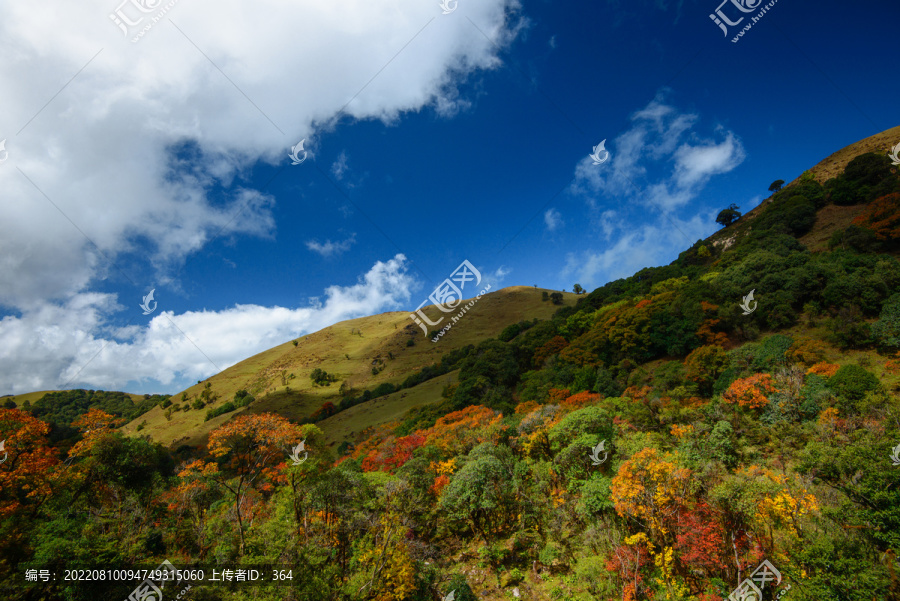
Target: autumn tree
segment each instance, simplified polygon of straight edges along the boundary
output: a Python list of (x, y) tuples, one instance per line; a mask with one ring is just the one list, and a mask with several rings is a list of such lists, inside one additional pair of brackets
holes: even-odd
[(34, 516), (43, 503), (53, 495), (54, 485), (57, 481), (59, 461), (49, 444), (48, 435), (50, 431), (49, 425), (33, 417), (30, 413), (17, 409), (0, 409), (0, 440), (4, 441), (4, 451), (7, 459), (0, 464), (0, 519), (26, 511), (29, 515)]
[(769, 373), (762, 373), (735, 380), (723, 394), (723, 400), (729, 403), (735, 403), (740, 406), (755, 409), (763, 407), (769, 403), (768, 395), (778, 392)]
[(427, 444), (432, 444), (438, 447), (445, 455), (450, 456), (465, 453), (478, 444), (485, 441), (496, 441), (499, 434), (502, 414), (486, 407), (478, 405), (473, 405), (462, 410), (450, 413), (438, 419), (433, 427), (423, 432)]
[(878, 239), (883, 241), (894, 242), (900, 241), (900, 192), (894, 192), (873, 201), (867, 205), (864, 211), (853, 220), (853, 224), (873, 231)]
[(729, 360), (727, 352), (719, 346), (710, 345), (697, 348), (686, 357), (685, 364), (685, 375), (688, 380), (696, 384), (701, 394), (705, 396), (711, 395), (713, 385), (718, 377), (728, 368)]
[(366, 592), (366, 598), (388, 601), (401, 601), (409, 599), (416, 587), (415, 579), (416, 567), (408, 535), (411, 525), (404, 514), (405, 502), (409, 494), (409, 487), (403, 480), (386, 484), (380, 495), (383, 511), (372, 519), (366, 535), (360, 545), (362, 551), (359, 556), (359, 562), (363, 571), (362, 575), (363, 584), (357, 588), (357, 593)]
[(391, 436), (380, 444), (378, 448), (371, 450), (362, 461), (362, 471), (384, 471), (392, 473), (412, 457), (413, 451), (423, 445), (425, 441), (425, 435), (420, 431), (409, 435), (400, 437)]
[(653, 537), (660, 541), (672, 538), (677, 517), (687, 497), (691, 474), (688, 469), (678, 467), (676, 455), (669, 453), (663, 454), (653, 448), (648, 447), (636, 453), (629, 459), (623, 462), (611, 483), (611, 498), (619, 515), (635, 519), (645, 525)]
[(249, 489), (262, 484), (258, 479), (262, 475), (273, 477), (270, 468), (286, 461), (289, 450), (302, 441), (302, 432), (299, 427), (272, 413), (239, 416), (209, 433), (208, 453), (219, 460), (220, 465), (197, 461), (188, 466), (180, 475), (186, 479), (202, 478), (230, 494), (233, 499), (239, 534), (241, 555), (245, 550), (245, 528), (243, 516), (245, 502)]
[(561, 336), (557, 335), (552, 338), (535, 352), (533, 359), (534, 366), (539, 369), (543, 366), (546, 359), (560, 352), (570, 344)]

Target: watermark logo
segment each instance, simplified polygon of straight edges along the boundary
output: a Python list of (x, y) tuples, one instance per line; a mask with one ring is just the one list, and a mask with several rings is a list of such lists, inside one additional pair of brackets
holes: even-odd
[(449, 14), (453, 12), (457, 9), (458, 0), (443, 0), (439, 5), (443, 10), (443, 14), (445, 15)]
[[(599, 465), (603, 463), (608, 458), (608, 453), (605, 449), (605, 444), (606, 440), (604, 439), (594, 447), (589, 455), (593, 462), (593, 465)], [(604, 456), (602, 460), (599, 457), (599, 452), (604, 452)]]
[(442, 597), (442, 601), (454, 601), (455, 599), (455, 590), (454, 590), (449, 593), (446, 596)]
[[(113, 13), (109, 13), (109, 19), (123, 32), (123, 36), (127, 37), (139, 29), (136, 36), (131, 39), (131, 43), (137, 43), (179, 0), (171, 0), (166, 5), (161, 7), (163, 0), (123, 0)], [(150, 13), (156, 12), (155, 16), (149, 17)], [(126, 11), (126, 5), (131, 5), (131, 8)], [(149, 18), (148, 22), (143, 25), (145, 18)]]
[(6, 141), (8, 140), (4, 139), (0, 142), (0, 164), (6, 161), (8, 157), (8, 152), (5, 147)]
[(766, 584), (773, 583), (775, 587), (782, 582), (782, 575), (768, 560), (764, 560), (751, 575), (740, 584), (729, 596), (729, 601), (762, 601), (763, 596), (762, 592), (765, 588)]
[(8, 454), (5, 450), (5, 440), (1, 441), (0, 442), (0, 452), (4, 452), (3, 458), (0, 462), (1, 463), (5, 462), (8, 456)]
[[(292, 165), (297, 165), (302, 164), (306, 160), (308, 156), (308, 152), (305, 151), (303, 146), (305, 142), (305, 138), (296, 145), (291, 148), (291, 152), (288, 157), (292, 159)], [(302, 159), (298, 156), (300, 152), (303, 152), (303, 157)]]
[(169, 560), (165, 560), (154, 570), (145, 571), (150, 575), (132, 591), (126, 601), (162, 601), (163, 597), (162, 589), (165, 588), (167, 583), (174, 582), (180, 573)]
[[(735, 43), (760, 20), (775, 4), (779, 0), (771, 0), (766, 6), (761, 6), (765, 0), (723, 0), (715, 12), (709, 15), (711, 20), (723, 31), (725, 38), (729, 35), (729, 27), (736, 27), (744, 21), (746, 15), (759, 9), (758, 13), (750, 19), (731, 41)], [(725, 13), (727, 12), (733, 17), (737, 17), (737, 20), (733, 20)], [(722, 8), (729, 4), (733, 5), (726, 10)]]
[[(892, 453), (890, 457), (892, 461), (892, 465), (896, 466), (900, 466), (900, 444), (892, 449)], [(2, 443), (0, 443), (0, 450), (2, 450)]]
[[(426, 325), (437, 326), (445, 319), (442, 317), (436, 321), (432, 321), (422, 312), (422, 308), (426, 303), (435, 304), (443, 313), (450, 313), (456, 311), (463, 299), (463, 291), (468, 283), (474, 281), (474, 287), (478, 286), (482, 279), (481, 273), (468, 260), (464, 260), (454, 271), (449, 278), (445, 279), (419, 306), (414, 313), (410, 313), (410, 318), (423, 329), (426, 336), (429, 334)], [(490, 289), (489, 285), (455, 316), (451, 317), (452, 323), (447, 325), (432, 341), (435, 342), (470, 308), (477, 302), (486, 291)]]
[[(892, 164), (896, 166), (900, 166), (900, 150), (900, 143), (892, 148), (892, 152), (887, 154), (892, 160)], [(2, 143), (0, 143), (0, 149), (2, 149)]]
[[(154, 301), (154, 293), (155, 289), (152, 289), (149, 294), (143, 297), (143, 301), (140, 306), (144, 311), (143, 315), (148, 315), (152, 313), (157, 307), (158, 303)], [(151, 309), (149, 306), (149, 302), (153, 301), (153, 306)]]
[(740, 11), (745, 14), (755, 11), (763, 1), (761, 0), (723, 0), (715, 12), (709, 15), (712, 20), (722, 29), (725, 37), (729, 36), (727, 26), (736, 26), (742, 22), (744, 18), (742, 15), (737, 21), (731, 21), (724, 13), (722, 9), (725, 5), (731, 3)]
[[(744, 311), (743, 315), (748, 315), (752, 313), (757, 307), (758, 303), (754, 300), (754, 296), (755, 288), (749, 294), (743, 297), (743, 301), (739, 306)], [(753, 304), (751, 309), (750, 305), (751, 301)]]
[(597, 165), (601, 164), (605, 162), (610, 158), (610, 154), (605, 148), (605, 144), (606, 140), (604, 139), (601, 143), (594, 147), (593, 148), (593, 153), (589, 155), (592, 160), (593, 158), (593, 165)]
[[(293, 453), (289, 456), (295, 466), (302, 464), (306, 460), (308, 456), (308, 452), (305, 451), (305, 439), (293, 449)], [(300, 452), (304, 452), (304, 456), (302, 460), (298, 457)]]

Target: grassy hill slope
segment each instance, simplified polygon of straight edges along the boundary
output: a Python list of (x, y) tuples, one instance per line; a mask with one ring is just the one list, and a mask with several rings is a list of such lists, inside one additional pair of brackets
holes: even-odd
[[(503, 329), (524, 319), (548, 319), (562, 306), (574, 306), (579, 296), (563, 292), (563, 305), (555, 305), (542, 299), (542, 293), (555, 291), (524, 286), (513, 286), (489, 293), (480, 299), (436, 344), (409, 318), (409, 312), (392, 312), (345, 321), (297, 339), (297, 346), (290, 341), (251, 357), (173, 396), (172, 401), (185, 408), (199, 397), (207, 382), (217, 401), (200, 409), (174, 411), (167, 420), (164, 409), (157, 407), (122, 427), (123, 432), (132, 435), (139, 433), (167, 445), (199, 445), (213, 428), (246, 411), (259, 412), (273, 411), (290, 419), (305, 418), (327, 401), (338, 403), (342, 383), (356, 391), (371, 389), (385, 382), (397, 384), (422, 368), (438, 361), (444, 353), (499, 335)], [(206, 410), (222, 406), (243, 388), (257, 399), (251, 406), (205, 421)], [(394, 393), (406, 409), (425, 402), (421, 397), (431, 395), (430, 386), (413, 394)], [(309, 376), (316, 367), (336, 376), (339, 381), (327, 386), (313, 386)], [(370, 425), (382, 423), (401, 410), (397, 408), (385, 416), (381, 412), (369, 415)], [(354, 417), (349, 416), (330, 422), (335, 424), (354, 423), (352, 428), (339, 432), (359, 431)], [(434, 322), (441, 313), (434, 307), (425, 307), (425, 313)], [(338, 441), (344, 438), (328, 431), (329, 423), (325, 422), (323, 427), (332, 440)], [(181, 404), (182, 394), (187, 394), (188, 404)], [(373, 375), (373, 368), (384, 369)], [(440, 387), (434, 399), (440, 399)]]

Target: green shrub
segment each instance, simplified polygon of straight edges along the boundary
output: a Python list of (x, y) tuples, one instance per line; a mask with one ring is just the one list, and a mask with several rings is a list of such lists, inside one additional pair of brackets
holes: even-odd
[(900, 292), (891, 296), (884, 304), (878, 321), (873, 324), (871, 330), (876, 342), (883, 350), (890, 351), (900, 349)]
[(225, 403), (225, 404), (218, 408), (209, 410), (206, 415), (204, 421), (207, 421), (213, 418), (226, 413), (236, 410), (237, 408), (234, 403), (230, 401)]
[(859, 401), (863, 399), (867, 392), (876, 390), (880, 388), (880, 382), (874, 374), (857, 365), (847, 365), (841, 367), (834, 376), (828, 379), (827, 384), (830, 389), (840, 396), (852, 401)]
[(388, 382), (385, 382), (376, 387), (372, 392), (373, 398), (383, 396), (394, 392), (399, 389), (393, 384)]

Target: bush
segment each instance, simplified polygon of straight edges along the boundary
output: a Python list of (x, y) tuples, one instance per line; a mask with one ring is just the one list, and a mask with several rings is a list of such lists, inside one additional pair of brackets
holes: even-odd
[(256, 399), (245, 390), (240, 390), (235, 393), (234, 398), (234, 405), (237, 407), (243, 407), (249, 405)]
[(880, 388), (880, 383), (877, 377), (863, 368), (857, 365), (847, 365), (840, 368), (836, 374), (827, 380), (827, 386), (838, 395), (852, 401), (859, 401), (863, 399), (868, 392), (876, 390)]
[(330, 386), (330, 382), (334, 382), (338, 379), (333, 375), (329, 374), (325, 371), (320, 368), (315, 368), (310, 375), (311, 382), (315, 385), (323, 385)]
[(879, 320), (872, 325), (872, 333), (877, 344), (884, 350), (889, 352), (895, 350), (900, 349), (900, 293), (891, 296), (883, 305)]
[(218, 408), (209, 410), (206, 415), (204, 421), (207, 421), (213, 418), (226, 413), (236, 410), (237, 408), (233, 402), (230, 401), (225, 403), (225, 404)]
[(562, 293), (558, 292), (554, 292), (549, 295), (551, 301), (554, 305), (558, 305), (562, 304), (563, 298), (563, 297)]
[(836, 248), (849, 249), (861, 253), (874, 253), (879, 251), (883, 245), (874, 232), (868, 228), (851, 225), (843, 230), (838, 230), (834, 232), (828, 242), (828, 246), (831, 251)]
[(385, 382), (376, 387), (372, 392), (373, 398), (383, 396), (390, 394), (394, 392), (399, 389), (393, 384), (388, 382)]

